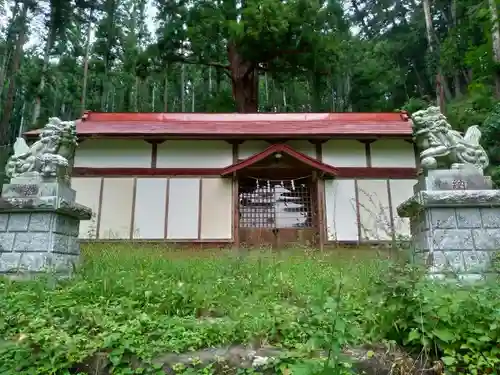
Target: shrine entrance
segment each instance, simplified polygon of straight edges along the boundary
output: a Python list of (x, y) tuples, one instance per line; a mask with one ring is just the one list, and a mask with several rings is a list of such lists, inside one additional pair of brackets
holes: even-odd
[(244, 177), (238, 180), (238, 202), (239, 237), (240, 243), (252, 247), (265, 245), (275, 248), (281, 248), (300, 244), (316, 246), (319, 234), (317, 223), (316, 187), (311, 176), (304, 176), (294, 179), (272, 180), (264, 178), (250, 177)]
[(323, 205), (321, 197), (320, 182), (325, 175), (333, 176), (335, 168), (324, 164), (283, 144), (271, 146), (261, 153), (239, 162), (225, 169), (223, 175), (232, 175), (237, 185), (237, 201), (235, 201), (235, 236), (239, 245), (249, 247), (270, 246), (274, 248), (281, 248), (297, 246), (319, 246), (323, 236), (323, 228), (322, 211)]

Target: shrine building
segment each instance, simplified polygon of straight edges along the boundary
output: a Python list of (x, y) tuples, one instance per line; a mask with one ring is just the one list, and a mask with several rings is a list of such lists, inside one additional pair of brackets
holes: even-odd
[[(170, 243), (196, 243), (207, 247), (269, 245), (279, 247), (300, 244), (320, 247), (335, 243), (356, 243), (390, 241), (409, 234), (409, 223), (397, 216), (396, 207), (411, 195), (416, 181), (417, 156), (413, 142), (411, 121), (406, 113), (293, 113), (231, 114), (171, 113), (103, 113), (87, 112), (76, 124), (80, 144), (75, 155), (72, 184), (77, 193), (77, 202), (93, 208), (93, 220), (81, 223), (80, 237), (87, 240), (162, 241)], [(38, 137), (36, 129), (25, 134), (28, 139)]]

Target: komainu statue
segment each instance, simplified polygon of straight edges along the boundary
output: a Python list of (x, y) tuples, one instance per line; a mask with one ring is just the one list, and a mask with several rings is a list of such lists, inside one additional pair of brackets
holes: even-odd
[(70, 177), (69, 162), (74, 155), (77, 145), (76, 124), (72, 121), (62, 121), (58, 118), (53, 117), (49, 119), (48, 124), (42, 129), (39, 138), (41, 138), (30, 147), (25, 144), (19, 145), (15, 151), (14, 155), (9, 158), (5, 170), (7, 177), (12, 178), (18, 177), (28, 173), (33, 174), (38, 174), (44, 179), (57, 178), (68, 181)]
[(468, 166), (473, 166), (482, 171), (489, 165), (489, 159), (487, 153), (480, 144), (481, 133), (478, 126), (475, 125), (468, 128), (468, 129), (463, 137), (458, 131), (452, 129), (446, 118), (441, 112), (439, 107), (431, 107), (416, 112), (412, 115), (413, 127), (413, 136), (420, 150), (421, 167), (426, 170), (442, 168), (447, 169), (459, 169)]

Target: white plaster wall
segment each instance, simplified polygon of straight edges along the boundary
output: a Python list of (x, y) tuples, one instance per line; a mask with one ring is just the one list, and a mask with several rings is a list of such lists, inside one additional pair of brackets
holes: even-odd
[(195, 140), (168, 140), (158, 145), (157, 154), (157, 168), (222, 168), (232, 164), (232, 145), (225, 141)]
[(371, 150), (371, 157), (372, 167), (416, 167), (413, 145), (403, 140), (395, 139), (394, 140), (388, 139), (378, 140), (370, 144)]
[(405, 236), (409, 236), (410, 232), (409, 219), (399, 217), (397, 213), (397, 207), (407, 199), (413, 195), (413, 187), (417, 182), (417, 180), (409, 179), (405, 180), (401, 179), (399, 180), (390, 180), (390, 185), (391, 199), (394, 218), (394, 230), (397, 235)]
[(171, 178), (169, 181), (169, 186), (167, 224), (167, 239), (176, 240), (198, 239), (199, 215), (199, 208), (200, 178)]
[(316, 146), (310, 142), (306, 140), (292, 140), (285, 143), (297, 151), (316, 159)]
[(383, 241), (392, 239), (391, 213), (389, 209), (389, 198), (388, 193), (387, 180), (379, 179), (381, 180), (358, 180), (358, 196), (359, 204), (362, 241), (365, 240)]
[(232, 180), (220, 178), (204, 178), (202, 181), (202, 188), (201, 227), (201, 239), (232, 239), (232, 234), (233, 201), (232, 190)]
[(365, 145), (357, 140), (330, 140), (322, 144), (322, 159), (324, 163), (337, 167), (367, 167), (366, 158)]
[(133, 239), (163, 239), (165, 235), (166, 201), (167, 193), (167, 184), (168, 180), (165, 178), (138, 178), (136, 182), (136, 189), (134, 213), (133, 234)]
[(355, 184), (354, 180), (341, 180), (329, 180), (325, 181), (325, 194), (326, 216), (328, 241), (358, 241), (358, 232), (355, 190)]
[(271, 143), (261, 140), (248, 140), (238, 145), (238, 160), (245, 159), (255, 154), (259, 153), (263, 151), (267, 148), (271, 146)]
[(103, 184), (103, 192), (101, 210), (99, 225), (99, 239), (129, 239), (131, 231), (133, 202), (134, 178), (104, 178)]
[(88, 178), (76, 178), (76, 177), (71, 180), (72, 189), (76, 190), (76, 199), (77, 203), (84, 205), (92, 209), (92, 219), (83, 221), (80, 222), (79, 235), (80, 238), (93, 239), (97, 237), (97, 219), (99, 211), (99, 203), (102, 178), (98, 177)]
[(125, 167), (134, 168), (151, 168), (152, 145), (142, 140), (117, 140), (95, 139), (87, 139), (78, 146), (75, 155), (75, 167), (113, 168)]

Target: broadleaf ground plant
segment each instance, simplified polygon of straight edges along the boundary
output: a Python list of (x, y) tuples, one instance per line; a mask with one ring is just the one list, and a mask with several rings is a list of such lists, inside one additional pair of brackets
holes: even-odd
[[(255, 373), (301, 375), (354, 373), (356, 365), (348, 355), (349, 349), (365, 344), (384, 343), (388, 347), (395, 345), (413, 355), (439, 364), (451, 373), (477, 374), (498, 372), (500, 332), (500, 303), (497, 299), (499, 288), (495, 282), (466, 286), (433, 283), (424, 279), (420, 270), (368, 256), (373, 251), (349, 250), (322, 254), (304, 250), (273, 253), (265, 250), (239, 255), (216, 251), (193, 254), (127, 245), (91, 245), (84, 251), (84, 264), (72, 280), (54, 282), (50, 277), (22, 283), (1, 279), (0, 307), (0, 374), (40, 375), (45, 374), (155, 374), (174, 373), (218, 374)], [(170, 363), (170, 371), (162, 358), (213, 348), (230, 347), (236, 345), (255, 348), (273, 347), (283, 354), (254, 368), (227, 368), (218, 363), (203, 363), (194, 357), (188, 364)]]

